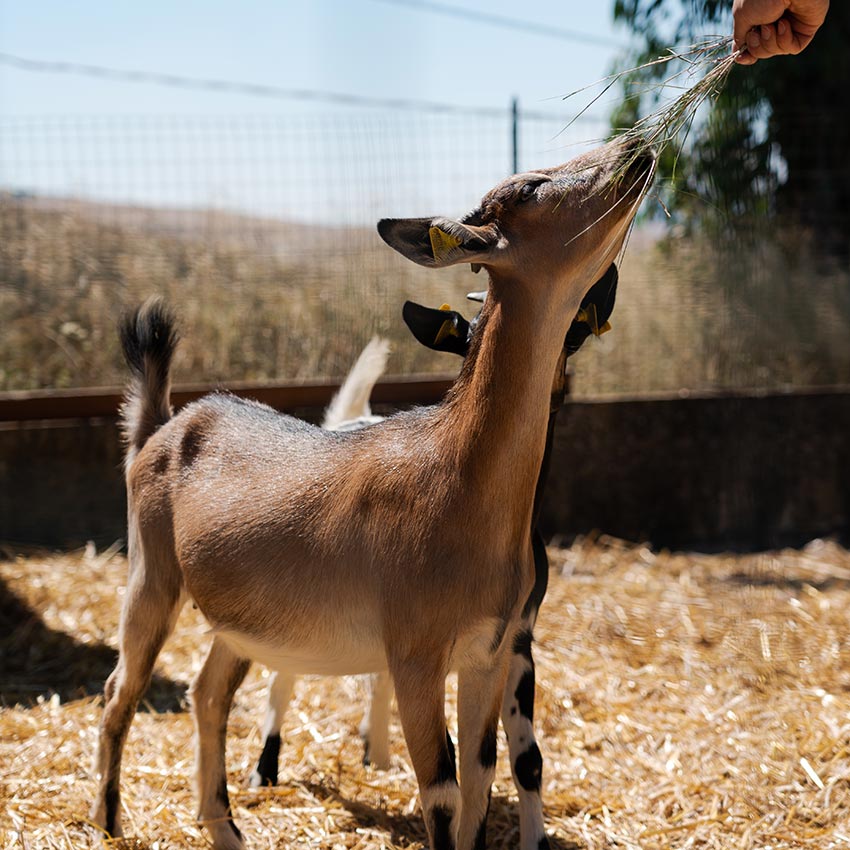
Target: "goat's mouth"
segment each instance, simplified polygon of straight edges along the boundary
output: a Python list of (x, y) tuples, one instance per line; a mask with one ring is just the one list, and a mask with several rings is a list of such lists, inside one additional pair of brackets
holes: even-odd
[(637, 191), (640, 197), (648, 189), (654, 175), (657, 163), (657, 153), (652, 147), (638, 138), (623, 141), (615, 140), (614, 144), (618, 146), (620, 150), (613, 167), (609, 178), (612, 184), (630, 193)]
[(590, 189), (581, 202), (595, 212), (590, 223), (569, 239), (565, 245), (570, 244), (604, 221), (607, 222), (611, 244), (625, 238), (627, 230), (634, 218), (642, 201), (649, 189), (655, 173), (657, 159), (655, 151), (647, 145), (638, 147), (633, 140), (625, 141), (616, 140), (596, 151), (596, 158), (582, 163), (583, 168), (594, 173)]
[(628, 144), (622, 151), (612, 166), (606, 182), (608, 187), (613, 193), (614, 205), (611, 211), (618, 218), (624, 218), (631, 221), (637, 212), (642, 201), (649, 190), (657, 168), (657, 156), (655, 151), (647, 146), (638, 147)]

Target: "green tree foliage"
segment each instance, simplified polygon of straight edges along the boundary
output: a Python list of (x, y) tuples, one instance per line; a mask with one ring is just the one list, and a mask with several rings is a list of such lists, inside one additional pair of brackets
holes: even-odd
[[(782, 57), (734, 68), (723, 91), (697, 120), (673, 169), (680, 145), (671, 146), (661, 162), (661, 175), (672, 179), (671, 203), (681, 220), (721, 227), (739, 226), (743, 217), (768, 218), (778, 224), (804, 225), (829, 253), (845, 255), (850, 251), (850, 114), (848, 110), (850, 75), (850, 3), (833, 2), (825, 23), (807, 50), (795, 57)], [(614, 0), (614, 19), (630, 27), (641, 41), (631, 60), (635, 66), (665, 53), (669, 47), (691, 44), (711, 34), (731, 34), (731, 0)], [(624, 98), (613, 119), (616, 126), (629, 126), (657, 97), (654, 84), (672, 72), (668, 64), (640, 71), (625, 85)]]

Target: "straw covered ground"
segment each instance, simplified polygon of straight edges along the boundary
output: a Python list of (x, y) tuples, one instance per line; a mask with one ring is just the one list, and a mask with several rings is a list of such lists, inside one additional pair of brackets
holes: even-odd
[[(558, 848), (829, 848), (850, 846), (850, 647), (846, 620), (850, 605), (850, 553), (831, 542), (814, 542), (805, 549), (744, 556), (669, 554), (604, 538), (552, 551), (553, 577), (539, 625), (537, 725), (545, 762), (546, 819)], [(7, 554), (0, 567), (0, 846), (38, 849), (99, 847), (98, 833), (84, 820), (94, 786), (90, 770), (103, 680), (114, 662), (115, 631), (126, 564), (120, 553), (87, 551), (67, 554)], [(253, 791), (244, 783), (261, 745), (257, 728), (265, 693), (266, 673), (256, 669), (238, 694), (229, 729), (229, 785), (235, 813), (251, 847), (377, 848), (421, 846), (424, 838), (413, 777), (397, 721), (393, 725), (393, 765), (386, 773), (362, 767), (357, 727), (366, 699), (359, 680), (302, 680), (286, 722), (280, 787)], [(185, 684), (200, 666), (208, 639), (202, 618), (188, 605), (158, 664), (156, 679), (132, 727), (124, 761), (123, 816), (128, 839), (114, 846), (138, 848), (201, 848), (208, 845), (195, 823), (190, 715), (185, 710)], [(502, 739), (489, 829), (490, 847), (517, 847), (517, 809)]]

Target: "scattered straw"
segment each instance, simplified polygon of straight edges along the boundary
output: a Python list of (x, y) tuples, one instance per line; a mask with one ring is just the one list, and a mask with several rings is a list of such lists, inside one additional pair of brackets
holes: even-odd
[[(850, 606), (850, 552), (824, 541), (803, 549), (746, 556), (670, 554), (605, 538), (551, 551), (553, 576), (537, 630), (538, 694), (536, 722), (543, 755), (546, 820), (560, 850), (571, 848), (711, 848), (840, 848), (850, 844), (850, 647), (846, 617)], [(6, 707), (0, 710), (0, 847), (54, 850), (102, 846), (97, 832), (85, 819), (95, 784), (89, 772), (100, 709), (96, 693), (114, 660), (114, 637), (126, 565), (122, 556), (88, 553), (33, 555), (1, 562), (0, 694)], [(251, 848), (419, 848), (424, 840), (414, 778), (396, 719), (392, 724), (393, 764), (387, 773), (361, 767), (357, 728), (365, 703), (365, 689), (359, 679), (302, 679), (286, 721), (279, 788), (250, 790), (244, 783), (260, 750), (259, 722), (268, 677), (256, 668), (237, 695), (228, 735), (229, 786), (236, 816)], [(110, 846), (140, 850), (209, 847), (194, 819), (197, 805), (192, 788), (192, 722), (183, 708), (185, 683), (199, 668), (208, 641), (205, 622), (188, 606), (161, 657), (148, 704), (160, 711), (139, 710), (130, 733), (123, 770), (123, 813), (128, 839)], [(491, 848), (517, 847), (519, 815), (502, 739), (489, 834)], [(454, 691), (450, 688), (449, 717), (454, 725)]]

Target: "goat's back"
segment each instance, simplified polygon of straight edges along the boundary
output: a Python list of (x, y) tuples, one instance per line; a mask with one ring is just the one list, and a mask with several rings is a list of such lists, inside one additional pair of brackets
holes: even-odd
[[(475, 505), (469, 503), (465, 484), (436, 449), (432, 408), (405, 412), (362, 431), (330, 433), (259, 404), (216, 394), (186, 407), (151, 438), (128, 470), (128, 487), (140, 529), (171, 527), (175, 555), (186, 590), (214, 626), (273, 643), (285, 632), (287, 644), (324, 650), (345, 645), (353, 634), (377, 636), (392, 632), (400, 649), (414, 622), (445, 636), (487, 617), (506, 616), (528, 581), (518, 568), (508, 585), (500, 579), (491, 586), (468, 586), (471, 560), (505, 561), (504, 553), (493, 553)], [(469, 514), (470, 524), (457, 524), (458, 511)]]

